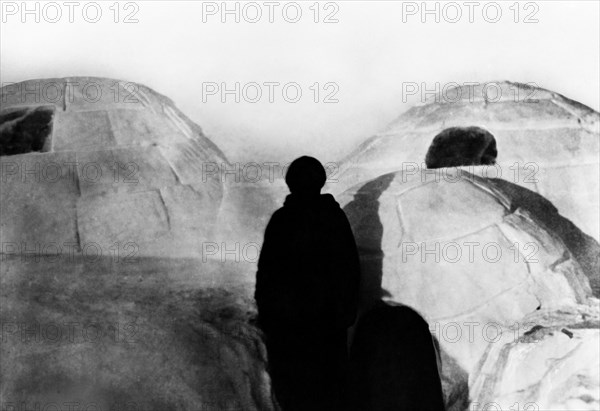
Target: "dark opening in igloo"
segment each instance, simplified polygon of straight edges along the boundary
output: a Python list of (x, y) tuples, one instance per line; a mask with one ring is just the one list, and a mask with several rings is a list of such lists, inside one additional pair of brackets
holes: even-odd
[(49, 137), (52, 129), (52, 123), (54, 112), (54, 107), (38, 107), (34, 108), (22, 108), (7, 110), (0, 112), (0, 156), (6, 156), (36, 152), (41, 152), (48, 151), (50, 145), (50, 141)]
[(428, 168), (434, 168), (451, 167), (475, 165), (490, 165), (495, 164), (497, 153), (496, 142), (494, 136), (489, 132), (483, 128), (472, 126), (474, 127), (452, 127), (444, 130), (435, 136), (427, 152), (425, 161)]

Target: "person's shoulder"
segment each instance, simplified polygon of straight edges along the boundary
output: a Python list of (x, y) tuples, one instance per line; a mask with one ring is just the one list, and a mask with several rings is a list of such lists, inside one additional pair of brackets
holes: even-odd
[(276, 224), (280, 224), (290, 219), (291, 218), (290, 214), (290, 210), (285, 207), (281, 207), (275, 211), (271, 216), (269, 224), (272, 225)]
[(329, 218), (331, 218), (333, 223), (339, 224), (340, 223), (347, 223), (347, 217), (344, 211), (339, 204), (331, 194), (324, 194), (322, 201), (325, 205), (324, 209), (326, 212)]
[(341, 210), (339, 203), (335, 200), (334, 196), (328, 193), (321, 195), (321, 199), (320, 200), (322, 205), (326, 207), (328, 209), (337, 210)]

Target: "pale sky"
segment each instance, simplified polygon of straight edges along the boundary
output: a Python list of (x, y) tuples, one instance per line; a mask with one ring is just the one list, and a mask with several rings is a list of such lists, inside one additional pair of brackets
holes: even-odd
[[(439, 2), (439, 24), (433, 14), (422, 16), (421, 2), (363, 1), (315, 2), (281, 2), (227, 3), (232, 11), (238, 3), (240, 23), (234, 22), (235, 14), (221, 16), (222, 2), (178, 1), (152, 1), (120, 2), (117, 17), (113, 1), (99, 3), (102, 14), (97, 23), (86, 22), (95, 18), (95, 6), (81, 10), (90, 2), (82, 1), (73, 10), (73, 23), (69, 22), (69, 8), (61, 1), (53, 8), (39, 1), (40, 23), (35, 21), (35, 2), (26, 3), (34, 12), (23, 20), (21, 2), (2, 1), (0, 80), (4, 83), (36, 78), (79, 76), (100, 76), (142, 83), (171, 98), (234, 161), (288, 161), (304, 153), (318, 156), (323, 162), (334, 161), (383, 128), (406, 109), (420, 100), (419, 95), (403, 96), (403, 84), (414, 83), (434, 89), (437, 84), (506, 80), (535, 83), (599, 110), (600, 104), (600, 10), (598, 1), (524, 1), (476, 2), (470, 23), (468, 2)], [(259, 102), (250, 102), (256, 95), (256, 88), (248, 85), (238, 104), (230, 94), (223, 103), (220, 94), (208, 95), (213, 83), (233, 89), (240, 82), (240, 89), (250, 83), (259, 83), (263, 94)], [(296, 83), (303, 93), (298, 103), (284, 101), (282, 85)], [(274, 87), (274, 103), (268, 100), (270, 82), (281, 83)], [(318, 103), (314, 101), (314, 83), (319, 83)], [(294, 19), (298, 8), (303, 12), (296, 23), (285, 21)], [(263, 14), (258, 22), (250, 23), (259, 9)], [(130, 12), (137, 23), (122, 22)], [(337, 103), (322, 102), (330, 92)], [(63, 13), (57, 23), (46, 21), (57, 18), (56, 7)], [(497, 9), (502, 12), (498, 22), (485, 21), (495, 19)], [(294, 99), (295, 93), (292, 87), (285, 96)], [(324, 23), (328, 15), (338, 22)], [(314, 22), (316, 8), (319, 12), (319, 23)], [(273, 9), (273, 22), (269, 22), (269, 11)], [(434, 10), (436, 1), (427, 3)], [(538, 22), (525, 23), (527, 17)]]

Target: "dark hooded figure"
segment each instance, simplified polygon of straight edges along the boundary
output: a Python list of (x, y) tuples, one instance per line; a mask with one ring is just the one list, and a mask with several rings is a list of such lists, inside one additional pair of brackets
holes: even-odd
[(286, 182), (291, 192), (287, 197), (283, 207), (274, 213), (266, 229), (258, 266), (255, 296), (258, 308), (260, 326), (265, 331), (269, 361), (269, 368), (276, 396), (283, 410), (344, 410), (343, 402), (347, 362), (347, 330), (356, 320), (359, 280), (359, 259), (353, 234), (345, 214), (331, 194), (319, 194), (326, 181), (326, 172), (318, 160), (304, 156), (292, 162), (286, 175)]
[(430, 331), (427, 322), (415, 311), (409, 307), (401, 305), (390, 305), (380, 301), (359, 320), (356, 327), (350, 357), (351, 393), (352, 401), (348, 411), (397, 411), (402, 410), (445, 411), (444, 397), (440, 375), (441, 362), (435, 340)]

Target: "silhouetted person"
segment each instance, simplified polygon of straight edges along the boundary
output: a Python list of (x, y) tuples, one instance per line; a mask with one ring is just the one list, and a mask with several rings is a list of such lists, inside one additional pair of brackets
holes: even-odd
[(440, 374), (438, 367), (439, 358), (427, 322), (414, 310), (406, 306), (392, 306), (380, 301), (358, 321), (350, 354), (351, 370), (351, 411), (400, 411), (405, 410), (434, 411), (445, 411)]
[(258, 308), (260, 325), (266, 335), (270, 374), (278, 401), (284, 410), (342, 410), (347, 366), (347, 330), (356, 319), (359, 281), (359, 260), (353, 234), (345, 214), (331, 194), (319, 194), (326, 181), (325, 170), (318, 160), (305, 156), (297, 159), (291, 164), (286, 175), (286, 182), (291, 192), (287, 197), (283, 207), (274, 213), (266, 229), (258, 266), (255, 296)]

